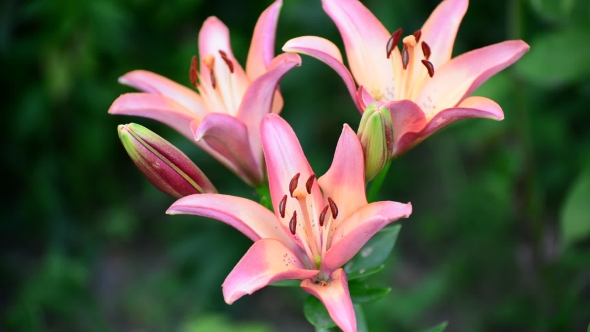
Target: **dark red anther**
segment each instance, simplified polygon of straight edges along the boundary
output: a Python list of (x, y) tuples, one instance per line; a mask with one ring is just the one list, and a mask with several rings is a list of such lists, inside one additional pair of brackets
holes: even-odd
[(403, 32), (404, 31), (400, 28), (394, 32), (388, 41), (386, 45), (386, 50), (387, 58), (389, 59), (391, 54), (399, 41)]
[(197, 63), (197, 57), (195, 56), (193, 56), (191, 61), (191, 65), (189, 71), (189, 78), (192, 85), (196, 88), (198, 83), (197, 80), (198, 80)]
[(430, 77), (433, 77), (434, 73), (434, 67), (432, 63), (430, 61), (422, 59), (421, 61), (426, 68)]
[(296, 234), (297, 220), (297, 216), (296, 211), (293, 211), (293, 215), (289, 223), (289, 228), (290, 232), (294, 235)]
[(220, 50), (219, 51), (219, 52), (222, 58), (228, 67), (230, 71), (230, 73), (233, 73), (234, 71), (234, 66), (232, 61), (228, 58), (226, 53), (224, 51)]
[(323, 226), (325, 221), (325, 217), (329, 207), (327, 204), (322, 211), (319, 218), (319, 226), (321, 227)]
[(308, 179), (306, 182), (306, 189), (308, 194), (312, 194), (311, 193), (312, 186), (316, 178), (316, 175), (314, 174), (312, 174)]
[(287, 198), (287, 195), (284, 195), (282, 199), (279, 204), (279, 211), (282, 219), (283, 218), (285, 217), (285, 210)]
[(300, 173), (297, 173), (291, 180), (289, 186), (289, 191), (292, 198), (293, 196), (293, 194), (295, 190), (296, 189), (298, 184), (298, 180), (300, 176)]
[(407, 69), (407, 67), (409, 63), (409, 53), (408, 48), (406, 44), (404, 44), (402, 51), (402, 61), (403, 69)]
[(426, 60), (429, 60), (429, 58), (431, 54), (431, 50), (428, 44), (424, 41), (421, 44), (422, 49), (423, 53), (424, 56)]
[(418, 30), (414, 32), (413, 35), (415, 37), (416, 43), (418, 43), (421, 37), (421, 30)]
[(336, 219), (338, 215), (338, 209), (334, 201), (329, 197), (328, 196), (328, 201), (329, 205), (332, 215), (333, 218)]

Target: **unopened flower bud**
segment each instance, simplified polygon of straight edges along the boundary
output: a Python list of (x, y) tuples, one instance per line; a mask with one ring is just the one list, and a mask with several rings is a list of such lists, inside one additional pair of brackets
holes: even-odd
[(184, 153), (163, 138), (141, 125), (132, 123), (125, 125), (118, 125), (118, 133), (121, 141), (132, 160), (138, 168), (154, 186), (163, 192), (176, 198), (180, 198), (189, 195), (203, 193), (216, 193), (216, 189), (204, 174)]
[(365, 158), (365, 167), (366, 181), (373, 179), (382, 169), (390, 158), (393, 147), (393, 128), (391, 115), (388, 109), (384, 107), (379, 107), (376, 103), (369, 104), (362, 116), (357, 135), (362, 145)]

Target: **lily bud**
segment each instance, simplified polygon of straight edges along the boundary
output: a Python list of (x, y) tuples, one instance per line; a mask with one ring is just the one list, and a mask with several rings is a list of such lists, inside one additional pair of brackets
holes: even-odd
[(125, 125), (118, 125), (118, 131), (119, 137), (131, 159), (138, 168), (153, 185), (161, 191), (176, 198), (180, 198), (189, 195), (203, 193), (217, 193), (216, 189), (200, 169), (181, 151), (163, 138), (141, 125), (132, 123)]
[(393, 128), (391, 114), (387, 108), (378, 106), (376, 103), (369, 104), (362, 116), (357, 135), (362, 145), (365, 158), (365, 171), (366, 181), (373, 179), (382, 169), (391, 157), (393, 148)]

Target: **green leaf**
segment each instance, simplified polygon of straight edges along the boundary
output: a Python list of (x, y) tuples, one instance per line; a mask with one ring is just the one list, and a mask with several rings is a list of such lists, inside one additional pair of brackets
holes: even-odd
[(349, 284), (349, 289), (350, 293), (353, 303), (367, 303), (376, 301), (384, 297), (390, 293), (391, 288), (387, 288), (379, 287), (372, 288), (365, 284), (355, 283)]
[(571, 14), (575, 4), (575, 0), (530, 0), (531, 5), (537, 13), (546, 18), (554, 20), (563, 20), (568, 18)]
[(578, 241), (582, 240), (590, 235), (590, 216), (588, 204), (590, 201), (590, 167), (581, 174), (575, 182), (568, 195), (563, 206), (560, 221), (561, 234), (564, 245), (568, 246)]
[(270, 284), (270, 286), (285, 287), (299, 287), (301, 283), (301, 281), (299, 280), (280, 280)]
[(544, 34), (540, 34), (537, 38), (532, 40), (530, 44), (530, 51), (526, 54), (514, 65), (519, 74), (532, 83), (539, 84), (545, 86), (552, 86), (573, 83), (590, 75), (590, 44), (586, 43), (580, 43), (581, 40), (585, 40), (590, 33), (590, 27), (585, 26), (583, 27), (570, 27), (554, 32)]
[(368, 332), (368, 328), (365, 317), (364, 312), (361, 305), (359, 304), (354, 304), (354, 308), (356, 317), (357, 325), (357, 332)]
[(352, 271), (348, 274), (347, 275), (348, 281), (353, 280), (361, 278), (364, 278), (377, 273), (384, 269), (385, 265), (383, 264), (376, 267), (372, 268), (356, 270), (357, 271)]
[(448, 323), (448, 322), (445, 321), (429, 329), (424, 331), (425, 332), (443, 332), (445, 329)]
[(362, 274), (364, 276), (368, 275), (367, 271), (380, 267), (391, 252), (393, 248), (402, 225), (395, 225), (393, 226), (387, 227), (378, 232), (373, 238), (369, 240), (356, 256), (351, 259), (344, 267), (344, 269), (350, 279), (352, 279), (349, 275)]
[(304, 306), (304, 314), (306, 318), (311, 324), (317, 328), (323, 328), (323, 329), (335, 327), (336, 325), (333, 321), (329, 315), (327, 310), (321, 302), (317, 298), (313, 296), (309, 296), (305, 301)]

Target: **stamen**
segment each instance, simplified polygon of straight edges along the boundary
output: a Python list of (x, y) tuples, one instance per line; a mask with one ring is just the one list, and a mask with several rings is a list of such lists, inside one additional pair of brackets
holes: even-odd
[(285, 210), (287, 198), (287, 195), (284, 195), (282, 199), (279, 204), (279, 211), (282, 219), (283, 218), (285, 217)]
[(319, 223), (320, 227), (323, 227), (325, 221), (325, 217), (329, 207), (327, 204), (322, 211), (319, 218)]
[(296, 211), (293, 211), (293, 215), (289, 223), (289, 228), (290, 232), (294, 235), (296, 234), (297, 220), (297, 215)]
[(296, 189), (298, 184), (298, 180), (300, 176), (300, 173), (297, 173), (291, 180), (289, 186), (289, 191), (292, 198), (293, 196), (293, 194), (295, 190)]
[(193, 56), (191, 61), (191, 65), (189, 69), (189, 78), (192, 85), (196, 88), (197, 88), (198, 82), (197, 61), (197, 57), (195, 56)]
[(392, 52), (396, 46), (400, 39), (403, 32), (404, 31), (400, 28), (394, 32), (388, 41), (386, 45), (386, 50), (387, 58), (389, 59)]
[(328, 201), (329, 205), (332, 215), (333, 218), (336, 219), (338, 215), (338, 209), (336, 205), (333, 200), (329, 197), (328, 196)]
[(409, 63), (409, 53), (408, 48), (406, 44), (404, 44), (402, 51), (402, 63), (404, 71), (406, 69)]
[(424, 41), (421, 44), (422, 49), (423, 53), (424, 56), (426, 60), (429, 60), (429, 58), (431, 54), (431, 50), (428, 44)]
[(414, 32), (413, 35), (415, 37), (416, 43), (418, 43), (421, 37), (421, 30), (418, 30)]
[(226, 53), (224, 51), (220, 50), (219, 51), (219, 52), (222, 58), (228, 67), (230, 71), (230, 73), (233, 73), (234, 71), (234, 66), (232, 61), (228, 58)]
[(306, 182), (306, 189), (308, 194), (311, 194), (312, 185), (313, 185), (315, 178), (316, 180), (316, 175), (314, 174), (312, 174), (308, 179)]
[(430, 61), (426, 60), (422, 59), (424, 60), (421, 60), (422, 63), (426, 68), (430, 77), (433, 77), (434, 73), (434, 67), (432, 63)]

